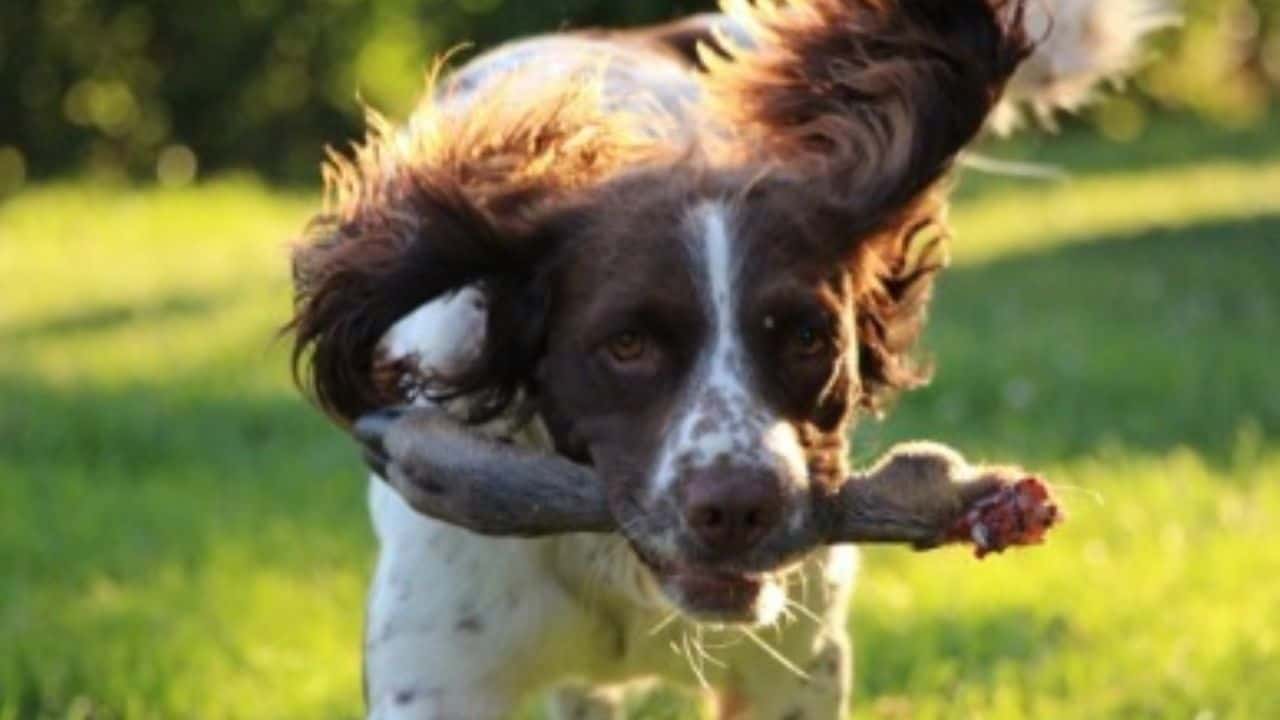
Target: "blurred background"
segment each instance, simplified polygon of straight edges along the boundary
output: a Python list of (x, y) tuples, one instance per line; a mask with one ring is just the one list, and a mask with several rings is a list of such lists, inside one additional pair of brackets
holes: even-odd
[[(412, 105), (432, 57), (467, 41), (464, 56), (515, 36), (570, 27), (636, 25), (709, 9), (712, 3), (655, 0), (8, 0), (0, 5), (0, 718), (346, 718), (360, 715), (359, 630), (373, 553), (357, 454), (290, 386), (286, 346), (275, 335), (289, 315), (288, 244), (319, 204), (319, 165), (325, 145), (343, 147), (361, 135), (361, 101), (401, 119)], [(1072, 518), (1047, 547), (976, 563), (960, 552), (869, 551), (852, 625), (858, 656), (856, 718), (1280, 718), (1280, 188), (1280, 0), (1185, 0), (1183, 27), (1157, 34), (1137, 80), (1049, 132), (1034, 130), (983, 142), (982, 154), (1062, 169), (1067, 179), (1046, 181), (963, 172), (955, 206), (954, 266), (943, 278), (925, 350), (939, 365), (934, 385), (904, 398), (885, 422), (864, 421), (855, 440), (857, 459), (865, 462), (899, 439), (931, 436), (980, 458), (1017, 459), (1055, 479)], [(633, 718), (695, 717), (689, 696), (670, 688), (634, 698)]]
[[(172, 184), (230, 169), (244, 169), (276, 180), (313, 183), (323, 146), (357, 136), (363, 117), (356, 96), (389, 115), (401, 116), (411, 107), (430, 59), (465, 42), (479, 50), (508, 38), (565, 27), (635, 25), (708, 9), (714, 3), (672, 0), (544, 0), (230, 0), (214, 3), (191, 0), (13, 0), (0, 9), (0, 192), (11, 192), (26, 179), (39, 180), (71, 172)], [(1137, 134), (1150, 114), (1177, 110), (1233, 127), (1261, 122), (1280, 84), (1280, 0), (1186, 0), (1184, 32), (1166, 33), (1157, 45), (1161, 62), (1145, 74), (1125, 103), (1109, 106), (1090, 120), (1120, 139)]]

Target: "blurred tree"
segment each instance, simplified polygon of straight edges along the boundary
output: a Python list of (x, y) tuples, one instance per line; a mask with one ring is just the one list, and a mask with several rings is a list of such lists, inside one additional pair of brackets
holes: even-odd
[(324, 145), (356, 136), (361, 126), (358, 97), (394, 115), (405, 112), (421, 88), (424, 71), (434, 55), (466, 40), (481, 48), (512, 36), (568, 26), (641, 23), (695, 10), (698, 4), (658, 0), (555, 0), (548, 2), (481, 0), (10, 0), (0, 5), (0, 176), (20, 171), (36, 177), (87, 166), (93, 173), (183, 179), (198, 164), (202, 171), (246, 167), (279, 179), (312, 179)]
[[(419, 90), (431, 57), (461, 42), (472, 42), (473, 51), (516, 36), (568, 27), (641, 24), (711, 8), (714, 0), (201, 0), (7, 0), (0, 4), (0, 194), (30, 178), (83, 169), (98, 174), (182, 183), (200, 173), (243, 167), (279, 180), (314, 180), (324, 145), (344, 142), (360, 133), (360, 98), (396, 117), (405, 114)], [(1186, 108), (1235, 123), (1262, 117), (1280, 86), (1280, 0), (1184, 0), (1189, 23), (1183, 33), (1166, 35), (1162, 62), (1155, 64), (1141, 86), (1159, 105)]]
[(1280, 89), (1280, 0), (1183, 0), (1183, 10), (1186, 20), (1183, 32), (1167, 34), (1161, 60), (1149, 68), (1142, 86), (1147, 93), (1166, 106), (1189, 109), (1230, 125), (1248, 124), (1265, 118)]

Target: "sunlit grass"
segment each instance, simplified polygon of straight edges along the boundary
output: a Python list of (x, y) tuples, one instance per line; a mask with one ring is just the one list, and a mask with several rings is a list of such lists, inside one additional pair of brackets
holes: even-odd
[(1071, 241), (1087, 241), (1110, 235), (1233, 220), (1280, 212), (1280, 162), (1256, 166), (1218, 162), (1171, 168), (1154, 173), (1148, 170), (1123, 171), (1056, 181), (1027, 183), (1022, 187), (980, 197), (958, 207), (953, 218), (962, 239), (955, 258), (960, 262), (976, 262), (1020, 251), (1036, 251)]
[(1154, 456), (1105, 450), (1093, 459), (1045, 466), (1054, 477), (1066, 477), (1100, 496), (1061, 489), (1071, 509), (1071, 520), (1050, 548), (974, 565), (950, 553), (904, 558), (897, 553), (877, 552), (854, 608), (863, 701), (858, 717), (1128, 718), (1133, 717), (1271, 717), (1280, 711), (1280, 697), (1272, 681), (1280, 667), (1276, 614), (1280, 604), (1280, 588), (1263, 580), (1278, 569), (1274, 548), (1280, 491), (1271, 481), (1280, 473), (1280, 452), (1237, 457), (1223, 470), (1213, 470), (1191, 449)]
[[(979, 179), (956, 209), (955, 264), (941, 285), (927, 347), (940, 366), (935, 385), (906, 399), (885, 424), (864, 424), (857, 434), (857, 458), (870, 458), (896, 439), (926, 436), (949, 441), (979, 457), (1023, 460), (1059, 483), (1071, 520), (1044, 548), (976, 562), (956, 551), (920, 555), (882, 548), (869, 553), (852, 623), (858, 654), (856, 718), (1280, 717), (1280, 451), (1280, 156), (1186, 152), (1181, 162), (1153, 163), (1149, 150), (1063, 138), (1084, 167), (1065, 185)], [(273, 337), (290, 306), (286, 246), (318, 199), (226, 180), (188, 191), (134, 192), (65, 185), (34, 189), (0, 207), (0, 719), (39, 717), (347, 718), (360, 713), (359, 644), (364, 588), (373, 555), (356, 456), (289, 386), (286, 348)], [(636, 717), (688, 717), (690, 707), (665, 694), (642, 703)], [(1205, 132), (1204, 147), (1223, 147), (1222, 137)]]

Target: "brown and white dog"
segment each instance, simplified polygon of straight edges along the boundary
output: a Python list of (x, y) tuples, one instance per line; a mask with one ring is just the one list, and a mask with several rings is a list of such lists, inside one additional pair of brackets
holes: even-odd
[[(647, 32), (558, 34), (515, 43), (479, 57), (438, 85), (403, 129), (379, 122), (352, 159), (335, 157), (329, 168), (330, 203), (295, 254), (297, 352), (319, 403), (344, 425), (374, 409), (405, 402), (440, 405), (484, 433), (552, 451), (592, 467), (607, 485), (621, 534), (528, 539), (487, 538), (417, 514), (375, 476), (369, 496), (381, 552), (369, 601), (365, 648), (368, 712), (374, 718), (501, 718), (533, 690), (567, 682), (601, 688), (644, 676), (698, 681), (716, 690), (722, 716), (785, 719), (842, 717), (852, 681), (845, 615), (858, 557), (848, 546), (795, 558), (786, 543), (788, 529), (803, 525), (815, 498), (847, 478), (848, 432), (855, 417), (926, 378), (910, 358), (941, 259), (945, 178), (960, 151), (983, 129), (1020, 63), (1035, 51), (1034, 68), (1053, 67), (1056, 36), (1031, 37), (1044, 9), (1024, 9), (1022, 0), (798, 0), (778, 6), (728, 1), (724, 15), (700, 17)], [(617, 708), (609, 691), (562, 690), (552, 696), (562, 718), (612, 717)], [(1130, 1), (1132, 20), (1089, 40), (1114, 56), (1152, 26), (1157, 6)], [(1099, 64), (1048, 78), (1092, 81), (1119, 68)], [(1056, 5), (1077, 15), (1114, 3), (1061, 0)], [(1045, 82), (1022, 83), (1043, 94)]]

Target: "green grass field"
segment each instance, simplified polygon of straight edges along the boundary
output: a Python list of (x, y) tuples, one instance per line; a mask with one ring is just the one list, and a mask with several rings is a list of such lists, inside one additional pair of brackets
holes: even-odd
[[(976, 177), (962, 187), (954, 218), (959, 231), (926, 346), (940, 367), (934, 386), (905, 398), (887, 422), (863, 424), (856, 455), (865, 460), (900, 438), (929, 437), (950, 442), (976, 457), (1019, 459), (1055, 479), (1072, 516), (1048, 546), (976, 563), (958, 550), (919, 555), (892, 548), (869, 551), (852, 624), (858, 655), (856, 718), (1280, 718), (1280, 129), (1231, 133), (1168, 121), (1136, 144), (1115, 145), (1076, 136), (1029, 140), (993, 151), (1066, 164), (1077, 171), (1071, 183), (1043, 183)], [(354, 450), (301, 401), (287, 379), (286, 347), (273, 336), (290, 309), (285, 246), (318, 200), (228, 178), (193, 190), (141, 192), (63, 185), (34, 188), (0, 206), (0, 718), (340, 718), (360, 714), (359, 633), (373, 548), (366, 522), (362, 473)], [(669, 692), (641, 701), (636, 718), (690, 717), (690, 705)]]

